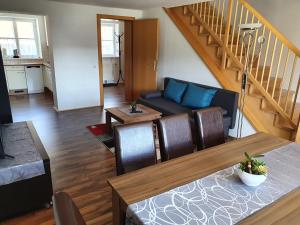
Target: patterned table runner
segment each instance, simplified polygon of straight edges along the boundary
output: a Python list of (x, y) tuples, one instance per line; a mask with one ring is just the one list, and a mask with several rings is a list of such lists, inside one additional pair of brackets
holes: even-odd
[(43, 161), (38, 151), (35, 146), (29, 129), (26, 122), (19, 123), (15, 123), (2, 128), (3, 134), (3, 144), (5, 153), (11, 155), (15, 157), (13, 160), (8, 158), (3, 160), (0, 159), (0, 186), (5, 185), (19, 181), (29, 179), (41, 175), (45, 174), (44, 166)]
[(264, 160), (269, 168), (269, 173), (266, 182), (257, 187), (248, 187), (241, 182), (236, 172), (238, 165), (222, 170), (203, 178), (140, 202), (128, 206), (126, 224), (129, 225), (149, 224), (157, 225), (162, 224), (175, 225), (188, 224), (223, 225), (235, 224), (259, 210), (278, 200), (280, 198), (300, 186), (300, 145), (293, 143), (265, 154)]

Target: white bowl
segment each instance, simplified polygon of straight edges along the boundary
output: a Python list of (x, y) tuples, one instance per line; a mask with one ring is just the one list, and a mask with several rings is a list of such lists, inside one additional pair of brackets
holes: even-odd
[(265, 182), (266, 178), (267, 178), (267, 174), (265, 175), (256, 175), (247, 173), (239, 169), (238, 170), (238, 174), (242, 182), (248, 186), (254, 187), (258, 186), (264, 182)]

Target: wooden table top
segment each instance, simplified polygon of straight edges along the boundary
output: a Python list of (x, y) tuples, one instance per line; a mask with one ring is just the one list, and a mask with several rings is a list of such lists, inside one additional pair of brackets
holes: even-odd
[[(128, 205), (141, 201), (159, 194), (209, 175), (220, 170), (227, 168), (236, 164), (244, 159), (244, 151), (253, 154), (260, 154), (268, 152), (290, 143), (290, 141), (276, 137), (263, 133), (259, 133), (254, 135), (205, 150), (188, 155), (136, 171), (117, 177), (107, 180), (112, 188), (114, 193), (118, 195), (120, 199), (121, 206), (126, 209)], [(296, 223), (290, 223), (291, 220), (300, 221), (295, 219), (296, 211), (300, 209), (300, 190), (289, 193), (285, 197), (245, 219), (241, 224), (270, 224), (272, 223), (261, 222), (256, 218), (272, 220), (283, 215), (292, 218), (284, 221), (290, 221), (284, 224), (298, 224)], [(297, 218), (300, 219), (299, 210)], [(279, 213), (272, 216), (273, 212)]]
[[(130, 106), (117, 107), (105, 109), (108, 112), (116, 119), (121, 122), (125, 124), (140, 122), (153, 121), (161, 118), (161, 112), (159, 112), (153, 109), (143, 105), (139, 104), (137, 104), (137, 109), (143, 111), (143, 113), (129, 114), (129, 110)], [(126, 109), (128, 109), (128, 113), (125, 112)]]

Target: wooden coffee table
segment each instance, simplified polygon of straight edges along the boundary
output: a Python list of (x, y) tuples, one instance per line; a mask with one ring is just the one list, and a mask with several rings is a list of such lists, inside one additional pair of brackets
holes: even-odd
[(154, 121), (160, 119), (162, 114), (159, 112), (153, 109), (143, 105), (139, 104), (137, 106), (137, 110), (141, 110), (143, 112), (141, 113), (130, 113), (130, 106), (117, 107), (105, 109), (106, 113), (106, 124), (110, 126), (111, 128), (112, 118), (123, 124), (128, 124), (140, 122), (145, 122)]

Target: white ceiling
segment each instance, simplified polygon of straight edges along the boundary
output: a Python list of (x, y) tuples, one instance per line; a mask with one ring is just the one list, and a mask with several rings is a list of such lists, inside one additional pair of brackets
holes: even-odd
[(196, 3), (194, 2), (199, 2), (202, 0), (49, 0), (52, 1), (56, 1), (70, 3), (75, 3), (93, 5), (101, 6), (114, 7), (120, 8), (137, 9), (147, 9), (157, 7), (169, 7), (182, 5)]

